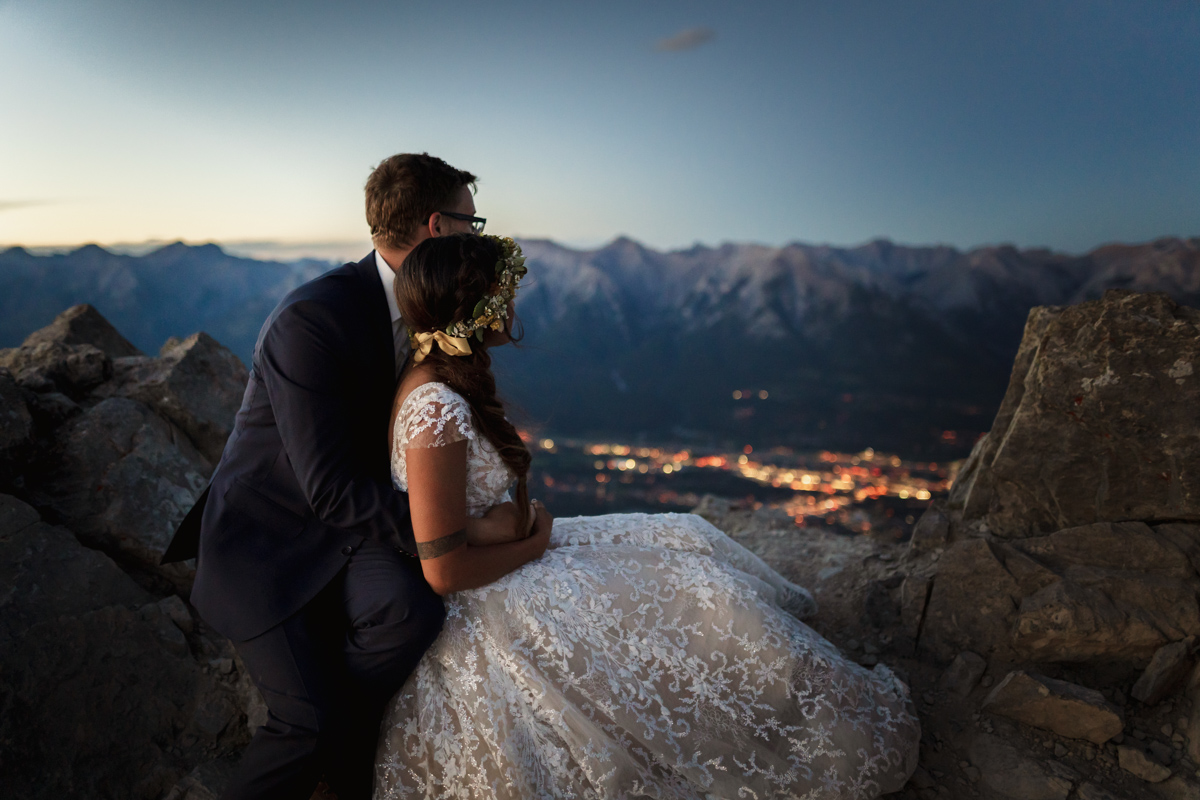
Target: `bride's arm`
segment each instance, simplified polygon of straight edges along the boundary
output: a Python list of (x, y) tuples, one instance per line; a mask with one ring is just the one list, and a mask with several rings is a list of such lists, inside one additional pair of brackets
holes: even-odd
[(466, 522), (467, 543), (475, 546), (497, 544), (516, 541), (529, 535), (530, 531), (520, 527), (519, 515), (515, 504), (510, 501), (494, 506), (481, 518), (468, 518)]
[(551, 527), (550, 517), (539, 504), (533, 531), (529, 537), (508, 543), (476, 546), (467, 542), (466, 491), (466, 440), (443, 446), (406, 450), (409, 501), (418, 553), (427, 583), (440, 595), (486, 585), (541, 556), (548, 544)]

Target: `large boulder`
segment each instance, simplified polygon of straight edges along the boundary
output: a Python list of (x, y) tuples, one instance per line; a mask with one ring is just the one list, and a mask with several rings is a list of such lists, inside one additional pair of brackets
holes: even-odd
[(10, 496), (0, 495), (0, 698), (0, 772), (6, 796), (26, 798), (105, 797), (159, 798), (197, 764), (221, 753), (234, 754), (247, 741), (235, 688), (192, 657), (187, 638), (171, 616), (179, 598), (156, 601), (105, 555), (83, 547), (68, 530), (44, 523), (34, 509)]
[(976, 522), (996, 537), (1019, 538), (1097, 522), (1130, 520), (1155, 521), (1200, 521), (1200, 427), (1195, 424), (1200, 403), (1200, 310), (1177, 305), (1164, 294), (1140, 294), (1113, 290), (1098, 300), (1064, 308), (1040, 307), (1031, 310), (1008, 389), (990, 432), (977, 444), (952, 491), (949, 505), (959, 508), (964, 526)]
[(195, 449), (183, 432), (142, 403), (123, 397), (105, 399), (56, 430), (29, 486), (32, 502), (52, 512), (86, 544), (102, 549), (127, 566), (166, 576), (178, 591), (185, 593), (190, 589), (190, 570), (178, 564), (159, 567), (159, 561), (175, 529), (208, 482), (213, 465)]
[(40, 344), (55, 342), (66, 345), (90, 345), (99, 349), (111, 359), (141, 355), (141, 351), (130, 342), (90, 304), (80, 304), (69, 308), (58, 315), (51, 324), (30, 334), (24, 341), (23, 346), (30, 347)]
[(184, 431), (202, 454), (214, 465), (218, 462), (233, 425), (248, 378), (247, 370), (238, 357), (207, 334), (199, 332), (183, 340), (170, 339), (163, 347), (158, 358), (140, 357), (121, 358), (116, 361), (113, 380), (96, 393), (101, 396), (122, 396), (135, 399), (150, 407)]

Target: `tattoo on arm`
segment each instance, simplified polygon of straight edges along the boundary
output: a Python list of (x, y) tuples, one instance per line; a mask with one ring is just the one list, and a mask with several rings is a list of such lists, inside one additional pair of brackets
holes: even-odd
[(461, 529), (452, 533), (429, 542), (416, 542), (419, 560), (425, 560), (436, 559), (466, 544), (467, 540), (466, 529)]

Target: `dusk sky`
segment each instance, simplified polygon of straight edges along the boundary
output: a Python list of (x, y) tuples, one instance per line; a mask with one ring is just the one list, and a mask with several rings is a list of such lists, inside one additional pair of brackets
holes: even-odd
[(1193, 0), (982, 2), (833, 2), (377, 3), (0, 0), (0, 245), (112, 244), (157, 240), (233, 243), (245, 252), (357, 257), (368, 248), (361, 189), (373, 165), (394, 152), (429, 151), (481, 176), (476, 203), (489, 231), (592, 246), (624, 234), (658, 248), (727, 242), (856, 244), (881, 236), (908, 244), (946, 243), (964, 247), (1005, 242), (1081, 252), (1106, 242), (1200, 235), (1200, 2)]

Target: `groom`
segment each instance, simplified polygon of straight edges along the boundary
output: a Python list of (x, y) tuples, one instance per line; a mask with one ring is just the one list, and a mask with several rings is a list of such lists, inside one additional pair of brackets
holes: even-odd
[[(347, 264), (291, 291), (272, 312), (260, 332), (242, 405), (210, 486), (181, 526), (163, 562), (199, 556), (191, 601), (208, 623), (232, 640), (269, 707), (269, 721), (256, 732), (225, 798), (308, 798), (322, 775), (342, 800), (370, 798), (375, 745), (384, 705), (403, 683), (440, 630), (444, 614), (442, 601), (425, 582), (417, 557), (406, 496), (391, 485), (389, 422), (396, 380), (409, 348), (392, 288), (393, 274), (409, 251), (426, 238), (481, 229), (472, 197), (476, 177), (427, 154), (400, 154), (383, 161), (366, 184), (366, 215), (376, 250), (357, 264)], [(505, 508), (478, 524), (514, 526), (516, 515)]]

